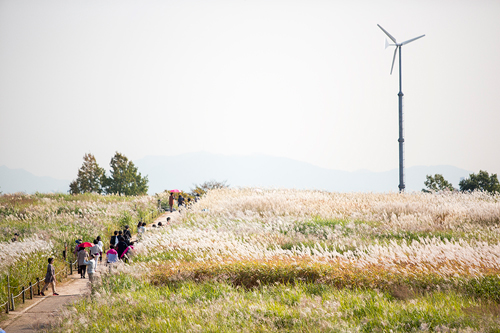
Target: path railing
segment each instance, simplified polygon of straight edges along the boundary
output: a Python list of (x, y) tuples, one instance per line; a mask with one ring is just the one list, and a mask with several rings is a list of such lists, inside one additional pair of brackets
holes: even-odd
[[(0, 304), (0, 308), (5, 307), (5, 313), (9, 313), (11, 311), (15, 311), (15, 302), (17, 298), (21, 297), (23, 305), (25, 303), (27, 296), (27, 291), (28, 293), (29, 299), (33, 299), (35, 293), (34, 291), (36, 286), (37, 290), (36, 295), (41, 295), (41, 283), (44, 282), (44, 278), (36, 278), (36, 283), (34, 284), (30, 281), (27, 287), (22, 286), (20, 292), (16, 295), (10, 291), (16, 287), (10, 286), (10, 278), (11, 277), (7, 276), (7, 291), (8, 289), (7, 297), (7, 301), (2, 304)], [(66, 278), (68, 277), (68, 268), (70, 272), (69, 276), (73, 274), (73, 266), (77, 263), (77, 259), (73, 262), (69, 262), (64, 259), (65, 265), (65, 269), (61, 270), (55, 274), (56, 278), (59, 275), (64, 274)], [(65, 256), (65, 253), (62, 254)]]
[[(22, 297), (22, 303), (26, 303), (25, 302), (27, 296), (26, 294), (28, 291), (29, 299), (33, 299), (35, 294), (34, 289), (37, 289), (36, 295), (41, 295), (41, 283), (44, 282), (44, 278), (36, 278), (36, 283), (34, 284), (30, 281), (26, 287), (25, 286), (17, 287), (17, 288), (20, 288), (20, 292), (16, 295), (10, 290), (16, 287), (10, 286), (10, 279), (7, 275), (7, 299), (4, 303), (0, 304), (0, 309), (5, 306), (5, 313), (9, 313), (11, 311), (15, 311), (15, 303), (17, 298)], [(73, 271), (77, 262), (77, 259), (73, 262), (68, 262), (66, 259), (67, 249), (67, 245), (65, 242), (65, 249), (62, 254), (63, 260), (65, 263), (65, 269), (59, 271), (56, 275), (64, 274), (66, 278), (68, 275), (68, 269), (69, 271), (69, 275), (73, 275)], [(151, 222), (153, 222), (156, 218), (162, 214), (162, 211), (159, 209), (151, 209), (150, 213), (151, 215)]]

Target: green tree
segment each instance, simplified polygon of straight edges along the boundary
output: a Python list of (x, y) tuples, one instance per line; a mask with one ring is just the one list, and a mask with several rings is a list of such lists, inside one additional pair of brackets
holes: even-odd
[(460, 190), (463, 191), (469, 191), (480, 190), (492, 193), (495, 192), (500, 192), (500, 184), (498, 179), (497, 174), (491, 174), (491, 177), (487, 171), (480, 170), (478, 174), (471, 173), (468, 178), (464, 179), (459, 182)]
[(426, 189), (422, 189), (422, 191), (428, 193), (446, 190), (450, 190), (450, 191), (454, 190), (453, 186), (451, 183), (444, 179), (444, 177), (440, 174), (435, 174), (434, 176), (428, 175), (426, 176), (426, 180), (423, 184), (427, 187)]
[(225, 180), (221, 182), (213, 180), (211, 180), (205, 182), (201, 184), (194, 184), (195, 188), (194, 189), (192, 188), (191, 190), (194, 195), (198, 194), (199, 196), (203, 195), (210, 190), (216, 189), (220, 189), (229, 187), (230, 186), (226, 184), (227, 181)]
[(129, 161), (127, 157), (120, 153), (116, 152), (110, 163), (111, 169), (111, 176), (105, 178), (105, 189), (106, 193), (111, 194), (138, 195), (142, 195), (147, 194), (148, 186), (148, 176), (142, 177), (137, 168), (132, 161)]
[(103, 189), (102, 182), (105, 175), (105, 172), (103, 168), (99, 167), (94, 156), (90, 153), (84, 155), (83, 159), (84, 161), (81, 168), (79, 169), (77, 179), (70, 183), (70, 194), (89, 193), (102, 193)]

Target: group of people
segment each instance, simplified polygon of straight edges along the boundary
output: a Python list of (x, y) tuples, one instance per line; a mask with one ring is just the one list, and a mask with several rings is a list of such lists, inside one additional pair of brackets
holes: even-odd
[[(80, 239), (76, 240), (75, 254), (77, 256), (78, 272), (82, 278), (85, 278), (87, 273), (91, 283), (93, 283), (95, 279), (95, 274), (97, 270), (98, 263), (102, 264), (104, 247), (103, 243), (99, 235), (93, 242), (93, 246), (90, 247), (88, 252), (85, 247), (81, 246), (82, 240)], [(115, 231), (114, 234), (110, 239), (109, 249), (106, 253), (106, 264), (110, 269), (120, 260), (128, 260), (134, 248), (131, 234), (129, 226), (125, 226), (124, 231)]]
[[(131, 232), (128, 225), (126, 225), (123, 231), (114, 231), (113, 235), (110, 239), (110, 249), (107, 253), (108, 263), (116, 263), (119, 259), (127, 261), (130, 256), (131, 256), (134, 249), (134, 243), (132, 240)], [(111, 259), (109, 258), (111, 254)]]
[[(143, 237), (146, 231), (146, 223), (139, 221), (137, 227), (137, 237), (138, 241), (142, 240)], [(152, 224), (152, 228), (159, 228), (163, 226), (162, 222), (158, 222), (158, 224)], [(167, 217), (166, 222), (169, 223), (171, 219), (170, 217)]]
[(90, 282), (93, 283), (94, 281), (94, 275), (97, 269), (97, 263), (100, 261), (102, 264), (102, 255), (104, 245), (99, 235), (93, 242), (93, 246), (90, 247), (88, 253), (85, 249), (85, 247), (81, 246), (82, 240), (77, 238), (76, 242), (75, 253), (77, 257), (78, 272), (81, 276), (81, 278), (85, 278), (85, 273), (87, 272)]
[[(187, 208), (192, 204), (191, 198), (189, 197), (188, 196), (187, 200), (181, 195), (183, 194), (179, 194), (177, 201), (179, 211), (181, 211), (182, 207)], [(174, 197), (173, 192), (170, 192), (169, 200), (169, 204), (170, 212), (173, 212), (174, 201)], [(194, 198), (194, 202), (198, 202), (199, 195), (195, 193)]]
[[(87, 251), (85, 246), (82, 246), (82, 239), (77, 239), (74, 252), (77, 257), (78, 272), (82, 278), (85, 278), (87, 273), (91, 283), (95, 282), (95, 274), (97, 270), (98, 263), (102, 264), (103, 253), (104, 245), (99, 235), (93, 242), (93, 246), (89, 246), (89, 251)], [(110, 240), (109, 249), (106, 253), (106, 263), (110, 269), (120, 260), (128, 261), (129, 257), (133, 254), (134, 244), (129, 226), (127, 224), (123, 230), (115, 231)], [(50, 285), (52, 287), (53, 295), (60, 295), (56, 292), (55, 277), (55, 269), (53, 265), (54, 259), (49, 257), (47, 271), (45, 279), (45, 283), (41, 293), (45, 297), (44, 291), (48, 289)], [(138, 238), (141, 239), (146, 230), (146, 223), (139, 221), (137, 226)], [(158, 221), (158, 225), (153, 224), (153, 227), (163, 227), (162, 223)], [(171, 218), (167, 216), (167, 225)]]

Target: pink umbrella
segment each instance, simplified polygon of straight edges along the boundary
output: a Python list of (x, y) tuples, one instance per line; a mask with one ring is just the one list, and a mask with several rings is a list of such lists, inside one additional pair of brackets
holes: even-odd
[(90, 242), (86, 242), (79, 244), (78, 247), (92, 247), (95, 245), (90, 243)]
[(171, 193), (179, 193), (182, 192), (177, 189), (170, 190)]

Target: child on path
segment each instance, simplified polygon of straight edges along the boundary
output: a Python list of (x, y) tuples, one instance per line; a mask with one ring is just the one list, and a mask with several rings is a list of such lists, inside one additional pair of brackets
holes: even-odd
[(84, 260), (84, 264), (87, 265), (87, 272), (89, 277), (89, 281), (92, 283), (94, 282), (94, 278), (96, 262), (94, 259), (94, 255), (91, 254), (89, 258), (91, 259), (89, 260)]
[(85, 278), (86, 265), (84, 263), (85, 260), (87, 259), (88, 255), (87, 251), (85, 251), (85, 248), (81, 247), (80, 246), (77, 259), (78, 261), (78, 270), (81, 276), (81, 278)]
[(42, 287), (41, 295), (45, 297), (44, 291), (48, 289), (49, 283), (52, 287), (53, 295), (56, 296), (60, 294), (56, 293), (55, 280), (55, 269), (53, 265), (54, 259), (55, 258), (50, 258), (48, 259), (48, 263), (47, 272), (45, 278), (45, 283), (43, 289)]

